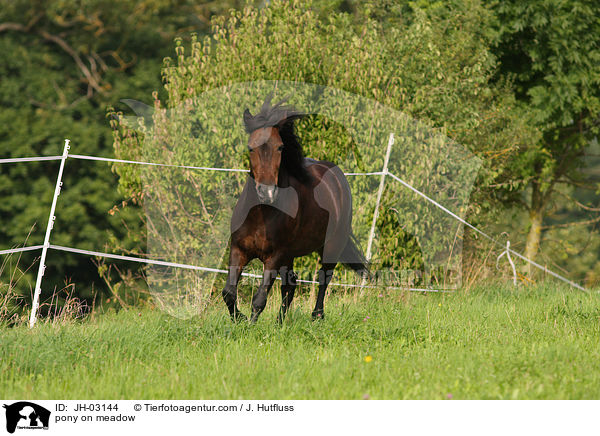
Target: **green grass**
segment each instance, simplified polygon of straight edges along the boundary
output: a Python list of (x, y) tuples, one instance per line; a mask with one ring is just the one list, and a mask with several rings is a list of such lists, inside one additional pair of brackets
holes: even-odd
[(4, 398), (37, 399), (158, 399), (360, 399), (367, 395), (373, 399), (447, 399), (450, 393), (453, 399), (600, 399), (600, 293), (585, 293), (553, 285), (518, 289), (497, 286), (450, 294), (388, 294), (380, 296), (329, 295), (326, 300), (326, 320), (311, 323), (309, 298), (299, 299), (283, 327), (274, 322), (279, 298), (272, 293), (267, 310), (255, 326), (230, 323), (223, 304), (212, 304), (204, 316), (191, 320), (174, 319), (156, 310), (131, 311), (98, 315), (80, 322), (42, 323), (32, 331), (25, 326), (0, 329), (0, 391)]

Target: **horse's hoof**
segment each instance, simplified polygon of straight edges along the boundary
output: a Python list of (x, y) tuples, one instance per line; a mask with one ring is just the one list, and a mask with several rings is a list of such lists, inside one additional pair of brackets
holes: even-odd
[(324, 313), (323, 311), (313, 311), (312, 314), (312, 319), (313, 321), (318, 320), (322, 320), (325, 318)]
[(249, 320), (248, 319), (244, 314), (238, 311), (239, 312), (235, 312), (235, 313), (232, 317), (233, 322), (237, 322), (235, 323), (241, 322)]

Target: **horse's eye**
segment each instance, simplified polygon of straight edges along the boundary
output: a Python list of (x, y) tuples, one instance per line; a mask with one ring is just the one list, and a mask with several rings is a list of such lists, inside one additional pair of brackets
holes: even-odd
[(284, 149), (283, 145), (282, 145), (278, 147), (278, 151), (281, 151), (279, 152), (283, 151), (283, 147)]
[(255, 150), (253, 148), (249, 147), (248, 148), (248, 152), (252, 152)]

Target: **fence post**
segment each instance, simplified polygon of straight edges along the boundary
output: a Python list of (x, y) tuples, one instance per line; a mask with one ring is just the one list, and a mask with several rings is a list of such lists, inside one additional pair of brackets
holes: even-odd
[[(379, 212), (379, 208), (384, 187), (385, 182), (385, 178), (388, 173), (388, 165), (392, 147), (394, 143), (394, 133), (392, 132), (389, 137), (386, 153), (378, 190), (377, 195), (375, 208), (371, 227), (368, 239), (366, 254), (366, 258), (367, 262), (370, 262), (372, 255), (372, 245), (374, 237), (375, 230)], [(366, 284), (366, 277), (363, 278), (361, 287)]]
[(35, 324), (37, 311), (39, 304), (39, 299), (41, 291), (41, 283), (45, 268), (45, 261), (49, 245), (50, 235), (54, 224), (57, 199), (60, 194), (62, 183), (62, 176), (65, 163), (68, 156), (69, 144), (70, 140), (65, 138), (65, 143), (56, 184), (47, 227), (38, 271), (29, 324), (31, 329)]

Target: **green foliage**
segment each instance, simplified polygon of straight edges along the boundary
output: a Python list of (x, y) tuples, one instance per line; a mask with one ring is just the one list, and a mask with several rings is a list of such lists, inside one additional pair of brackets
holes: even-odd
[[(598, 207), (597, 196), (575, 191), (596, 190), (600, 179), (585, 168), (595, 160), (588, 158), (591, 152), (590, 141), (597, 137), (600, 117), (600, 24), (597, 17), (600, 13), (600, 4), (594, 1), (580, 0), (545, 0), (536, 2), (500, 1), (493, 4), (492, 10), (495, 14), (498, 37), (493, 50), (499, 61), (499, 76), (511, 78), (520, 105), (529, 113), (533, 124), (542, 134), (522, 152), (512, 168), (513, 198), (526, 194), (525, 205), (529, 212), (530, 226), (526, 252), (531, 258), (536, 255), (540, 241), (548, 240), (548, 245), (542, 245), (543, 255), (549, 262), (557, 262), (568, 270), (577, 269), (580, 265), (563, 262), (552, 241), (559, 235), (547, 233), (547, 225), (556, 223), (556, 218), (562, 216), (561, 224), (571, 228), (559, 236), (568, 245), (568, 240), (587, 240), (590, 232), (597, 238), (597, 232), (594, 226), (598, 215), (582, 217), (580, 212), (590, 211)], [(586, 209), (569, 200), (573, 195), (589, 199)], [(572, 214), (554, 214), (568, 209), (573, 210)], [(594, 268), (593, 262), (586, 268)], [(578, 258), (571, 257), (576, 263)]]
[(534, 120), (546, 130), (558, 129), (582, 122), (588, 130), (599, 115), (600, 108), (600, 97), (598, 90), (600, 83), (600, 72), (597, 67), (600, 62), (600, 48), (597, 43), (600, 36), (600, 24), (597, 19), (600, 8), (596, 1), (574, 0), (565, 1), (545, 0), (532, 4), (515, 1), (498, 2), (494, 7), (499, 28), (499, 42), (497, 51), (500, 57), (502, 74), (514, 74), (516, 94), (535, 111)]
[[(0, 158), (61, 155), (64, 138), (71, 139), (71, 153), (111, 157), (113, 153), (111, 131), (106, 115), (106, 106), (115, 106), (121, 98), (144, 98), (160, 86), (160, 69), (162, 58), (171, 51), (173, 38), (183, 29), (206, 29), (205, 22), (222, 7), (236, 6), (235, 1), (222, 4), (156, 0), (110, 2), (103, 0), (85, 1), (3, 1), (0, 10), (0, 106)], [(102, 251), (109, 245), (128, 250), (144, 246), (137, 210), (128, 209), (111, 214), (124, 198), (117, 192), (117, 182), (108, 164), (67, 160), (63, 182), (63, 189), (58, 203), (56, 224), (52, 236), (52, 243)], [(0, 176), (0, 245), (2, 249), (24, 244), (32, 228), (27, 244), (42, 244), (58, 169), (57, 162), (2, 165)], [(89, 257), (61, 254), (51, 251), (48, 256), (42, 299), (50, 298), (50, 289), (63, 287), (65, 281), (75, 282), (79, 297), (91, 298), (95, 287), (107, 291), (99, 282), (97, 270)], [(33, 268), (18, 285), (18, 292), (29, 298), (35, 279)], [(35, 261), (35, 254), (23, 254), (20, 266), (26, 269)], [(10, 274), (7, 269), (1, 280), (5, 281)], [(127, 227), (134, 231), (128, 235)]]

